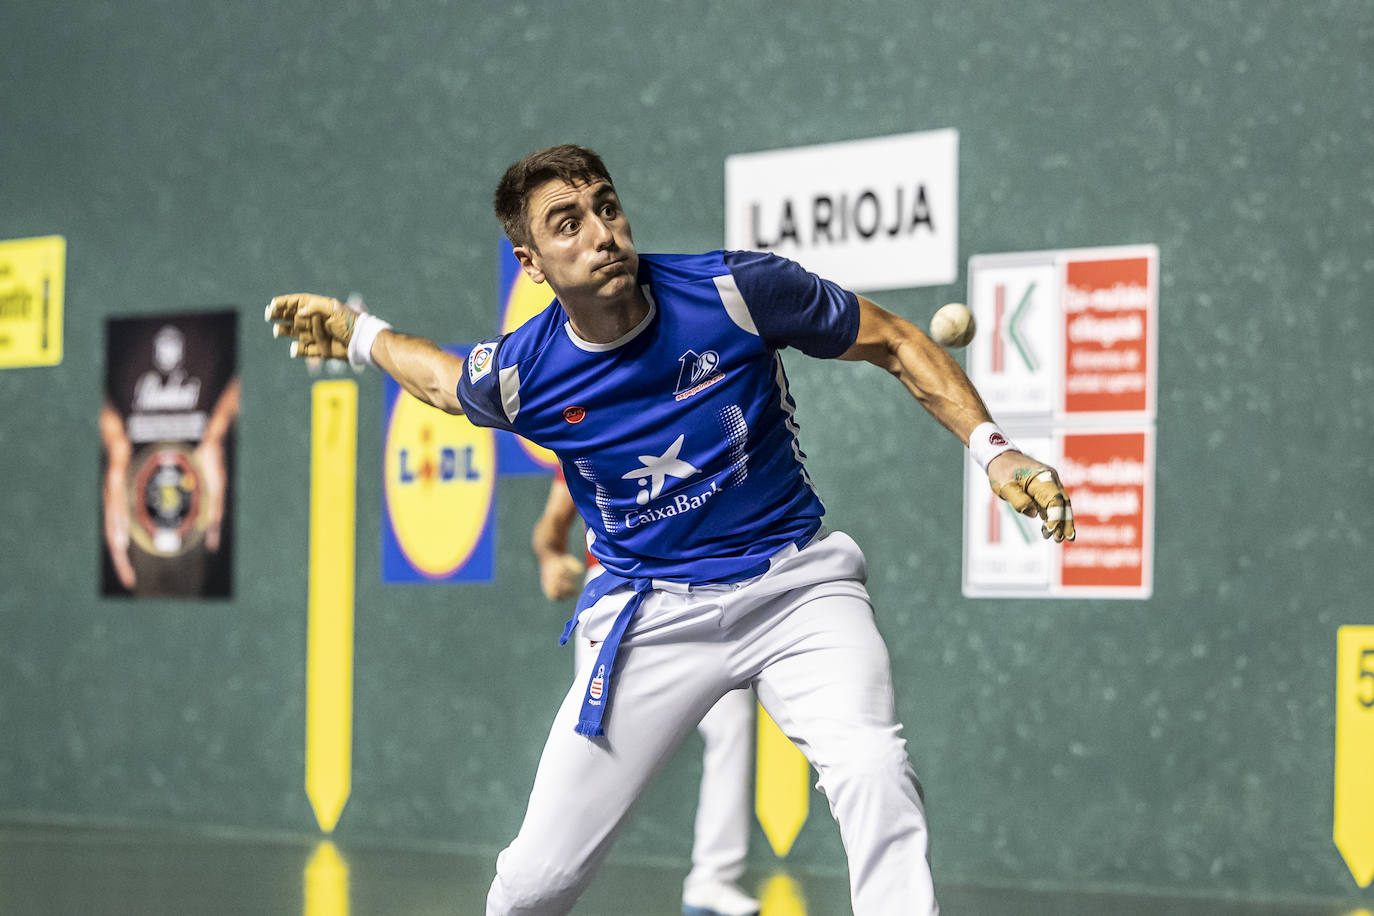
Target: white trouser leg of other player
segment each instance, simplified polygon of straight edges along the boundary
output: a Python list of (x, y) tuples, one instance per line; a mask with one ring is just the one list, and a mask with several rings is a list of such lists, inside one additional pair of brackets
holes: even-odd
[(684, 901), (707, 901), (715, 888), (736, 885), (746, 869), (750, 828), (753, 817), (753, 783), (756, 698), (752, 689), (738, 689), (726, 693), (697, 725), (704, 742), (701, 777), (692, 848), (692, 868), (684, 882)]
[(893, 914), (938, 914), (928, 862), (929, 837), (918, 783), (896, 720), (888, 657), (867, 602), (824, 597), (796, 608), (771, 636), (791, 643), (786, 657), (764, 668), (756, 685), (761, 703), (783, 732), (795, 742), (819, 773), (819, 784), (838, 823), (848, 862), (853, 912), (858, 916)]
[(856, 916), (937, 913), (927, 859), (928, 834), (917, 786), (895, 715), (888, 657), (863, 587), (864, 557), (846, 535), (833, 534), (800, 551), (784, 550), (766, 575), (740, 584), (655, 591), (646, 601), (622, 646), (617, 679), (605, 722), (607, 737), (588, 740), (572, 730), (586, 685), (577, 680), (557, 714), (539, 766), (524, 823), (512, 844), (499, 857), (487, 905), (488, 916), (567, 914), (605, 857), (631, 805), (698, 721), (729, 690), (751, 680), (770, 715), (812, 760), (839, 824), (849, 863), (852, 900)]
[[(753, 814), (753, 782), (756, 697), (752, 689), (743, 688), (727, 692), (703, 717), (697, 728), (704, 742), (702, 768), (691, 855), (692, 868), (684, 881), (684, 904), (708, 912), (745, 915), (759, 912), (758, 902), (741, 891), (737, 884), (747, 868), (748, 845)], [(574, 640), (576, 683), (587, 677), (599, 651), (578, 631)]]

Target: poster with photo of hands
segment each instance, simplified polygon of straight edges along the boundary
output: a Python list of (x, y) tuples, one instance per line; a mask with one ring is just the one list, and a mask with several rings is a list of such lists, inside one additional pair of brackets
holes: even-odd
[(237, 362), (237, 313), (225, 310), (115, 318), (107, 320), (105, 389), (99, 416), (101, 447), (100, 506), (101, 593), (110, 597), (229, 597), (232, 593), (234, 432), (239, 412), (240, 390)]

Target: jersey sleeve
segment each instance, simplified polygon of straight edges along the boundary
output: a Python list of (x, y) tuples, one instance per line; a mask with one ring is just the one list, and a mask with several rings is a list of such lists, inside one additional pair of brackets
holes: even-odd
[(464, 361), (464, 370), (458, 382), (456, 393), (465, 415), (475, 425), (514, 431), (514, 427), (505, 411), (501, 383), (502, 373), (498, 365), (502, 345), (507, 335), (474, 345)]
[(791, 346), (813, 357), (834, 358), (847, 351), (858, 337), (859, 305), (855, 294), (804, 269), (796, 262), (767, 253), (728, 250), (723, 256), (761, 337), (773, 348)]

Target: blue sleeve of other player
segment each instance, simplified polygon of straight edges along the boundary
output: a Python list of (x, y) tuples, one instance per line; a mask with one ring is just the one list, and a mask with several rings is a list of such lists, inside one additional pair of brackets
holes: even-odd
[(838, 285), (808, 272), (797, 263), (768, 253), (737, 251), (726, 251), (724, 259), (748, 308), (761, 337), (773, 348), (792, 346), (811, 356), (823, 358), (837, 357), (852, 346), (858, 334), (859, 310), (857, 296)]
[(501, 373), (497, 364), (501, 343), (505, 340), (505, 336), (474, 345), (465, 360), (464, 370), (459, 380), (456, 393), (466, 416), (474, 425), (490, 427), (513, 431), (513, 426), (505, 412), (500, 382)]

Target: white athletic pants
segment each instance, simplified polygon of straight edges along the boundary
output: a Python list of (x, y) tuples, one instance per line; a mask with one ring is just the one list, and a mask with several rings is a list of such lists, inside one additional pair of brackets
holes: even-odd
[(746, 868), (750, 830), (754, 812), (753, 795), (754, 753), (756, 725), (754, 692), (748, 688), (727, 692), (710, 710), (697, 726), (704, 743), (701, 776), (691, 855), (692, 866), (683, 887), (714, 883), (734, 884), (742, 877)]
[[(750, 831), (753, 815), (754, 744), (756, 725), (754, 691), (743, 688), (727, 692), (706, 714), (696, 728), (704, 743), (697, 809), (695, 816), (691, 857), (692, 867), (684, 882), (684, 888), (694, 885), (737, 882), (746, 870)], [(583, 685), (599, 653), (578, 628), (575, 638), (575, 685)]]
[[(567, 914), (606, 856), (634, 801), (700, 719), (727, 691), (752, 682), (766, 711), (811, 760), (839, 826), (849, 865), (852, 904), (856, 916), (938, 914), (927, 859), (928, 833), (918, 787), (896, 719), (888, 656), (863, 585), (865, 561), (849, 537), (834, 532), (799, 551), (790, 547), (775, 557), (768, 573), (740, 584), (692, 587), (656, 582), (622, 642), (603, 738), (587, 739), (573, 730), (586, 685), (574, 682), (556, 716), (537, 771), (524, 822), (515, 840), (500, 855), (487, 903), (488, 916)], [(605, 617), (590, 609), (586, 635), (595, 639)]]

